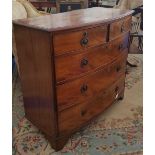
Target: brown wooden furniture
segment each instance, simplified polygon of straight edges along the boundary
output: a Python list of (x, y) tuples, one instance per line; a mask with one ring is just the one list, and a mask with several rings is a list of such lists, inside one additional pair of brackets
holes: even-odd
[(119, 99), (123, 99), (124, 93), (124, 86), (126, 66), (126, 61), (128, 53), (128, 44), (129, 32), (131, 24), (131, 17), (132, 11), (122, 11), (118, 9), (106, 9), (98, 7), (96, 8), (91, 8), (40, 17), (14, 21), (14, 28), (17, 47), (19, 64), (24, 101), (26, 117), (43, 132), (50, 142), (54, 149), (59, 150), (63, 147), (72, 133), (80, 129), (97, 116), (113, 103)]

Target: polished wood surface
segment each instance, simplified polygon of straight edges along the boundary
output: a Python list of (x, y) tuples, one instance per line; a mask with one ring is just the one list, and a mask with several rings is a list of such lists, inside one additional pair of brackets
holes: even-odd
[(97, 115), (99, 115), (105, 109), (113, 103), (123, 95), (122, 93), (124, 90), (124, 75), (121, 77), (118, 78), (121, 79), (110, 84), (112, 85), (107, 88), (109, 89), (106, 89), (98, 93), (97, 94), (95, 97), (90, 100), (87, 100), (84, 102), (75, 106), (65, 110), (61, 112), (59, 112), (59, 130), (60, 134), (67, 134), (74, 131), (75, 129), (80, 127), (86, 124), (86, 122)]
[(108, 63), (103, 69), (98, 71), (99, 72), (94, 72), (88, 75), (73, 81), (57, 86), (57, 96), (58, 106), (58, 110), (62, 110), (74, 105), (77, 104), (84, 102), (90, 99), (90, 100), (95, 96), (102, 91), (106, 90), (111, 84), (123, 74), (125, 74), (126, 68), (126, 64), (127, 50), (125, 51), (123, 55), (123, 58), (117, 58), (119, 59), (115, 62), (111, 64), (111, 62), (110, 61), (108, 66)]
[(108, 43), (102, 44), (101, 45), (90, 48), (76, 52), (72, 54), (67, 54), (62, 56), (56, 57), (55, 62), (56, 72), (56, 76), (57, 84), (63, 83), (71, 79), (73, 79), (79, 77), (92, 71), (101, 69), (102, 67), (106, 65), (110, 62), (117, 57), (122, 54), (127, 47), (128, 49), (128, 39), (129, 35), (128, 33), (124, 33), (123, 35), (118, 38), (113, 40)]
[(111, 62), (111, 60), (108, 56), (108, 45), (106, 44), (101, 44), (103, 45), (92, 47), (94, 48), (89, 48), (79, 53), (67, 55), (59, 57), (56, 57), (55, 65), (56, 69), (56, 79), (58, 84), (63, 83), (71, 79), (74, 79), (79, 77), (92, 71), (99, 69), (105, 65), (109, 62)]
[(94, 46), (105, 43), (106, 42), (107, 32), (107, 25), (103, 25), (105, 26), (102, 26), (86, 29), (67, 32), (54, 35), (54, 47), (55, 55), (60, 55), (64, 53), (71, 52), (75, 52), (75, 48), (77, 50), (82, 49), (86, 49), (87, 47)]
[(62, 13), (37, 17), (36, 18), (22, 19), (14, 21), (14, 23), (21, 25), (24, 25), (28, 27), (32, 27), (38, 29), (40, 29), (48, 31), (53, 31), (69, 29), (82, 27), (85, 26), (99, 25), (102, 23), (106, 23), (111, 22), (115, 20), (120, 19), (123, 17), (125, 17), (132, 14), (134, 12), (132, 11), (123, 10), (115, 9), (110, 9), (98, 7), (93, 7), (95, 8), (91, 8), (78, 10)]
[(120, 35), (125, 32), (128, 32), (130, 30), (131, 26), (131, 21), (132, 17), (130, 16), (127, 18), (125, 18), (121, 20), (118, 20), (118, 21), (111, 24), (110, 27), (110, 37), (109, 35), (110, 40), (111, 40), (118, 36), (119, 35)]
[[(129, 32), (131, 24), (131, 11), (121, 11), (118, 9), (91, 8), (89, 9), (73, 11), (65, 13), (15, 21), (13, 22), (14, 24), (15, 38), (17, 46), (17, 52), (19, 63), (20, 76), (21, 80), (24, 100), (24, 105), (26, 117), (43, 132), (55, 150), (61, 150), (71, 135), (82, 127), (86, 125), (113, 103), (119, 99), (123, 99), (124, 95), (124, 90), (126, 66), (126, 62), (128, 53), (129, 37)], [(124, 31), (120, 32), (122, 25), (124, 23)]]
[(108, 52), (108, 56), (110, 56), (112, 58), (118, 56), (118, 55), (123, 53), (124, 49), (129, 48), (129, 32), (130, 31), (126, 32), (118, 36), (118, 37), (114, 39), (109, 41), (109, 51), (111, 52)]
[(54, 79), (53, 74), (54, 76), (54, 70), (51, 64), (52, 64), (52, 54), (50, 50), (50, 46), (51, 40), (50, 36), (47, 32), (30, 29), (28, 29), (25, 27), (21, 27), (17, 25), (14, 25), (14, 28), (17, 45), (16, 45), (18, 50), (17, 53), (20, 66), (19, 68), (20, 70), (20, 75), (22, 87), (26, 117), (29, 119), (44, 132), (51, 136), (55, 136), (56, 134), (56, 125), (55, 120), (56, 116), (55, 112), (54, 95), (54, 85), (53, 81)]

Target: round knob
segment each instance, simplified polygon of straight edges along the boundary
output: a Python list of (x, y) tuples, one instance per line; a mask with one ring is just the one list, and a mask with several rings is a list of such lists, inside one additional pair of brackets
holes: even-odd
[(120, 66), (117, 66), (116, 71), (119, 72), (121, 68)]
[(81, 46), (86, 46), (87, 45), (89, 41), (88, 42), (88, 38), (83, 38), (81, 41)]
[(83, 59), (82, 61), (81, 59), (81, 67), (86, 66), (88, 64), (88, 60), (87, 59)]
[(88, 112), (86, 110), (81, 110), (81, 116), (83, 116)]
[(83, 93), (87, 91), (88, 87), (86, 84), (84, 84), (82, 85), (80, 91), (81, 89), (81, 93)]

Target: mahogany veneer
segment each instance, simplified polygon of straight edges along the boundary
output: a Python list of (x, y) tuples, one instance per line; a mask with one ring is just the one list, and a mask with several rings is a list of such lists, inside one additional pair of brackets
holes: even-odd
[(128, 56), (128, 45), (129, 33), (131, 25), (131, 17), (132, 11), (122, 11), (118, 9), (107, 9), (98, 7), (96, 8), (91, 8), (39, 17), (14, 21), (14, 27), (17, 50), (23, 95), (24, 101), (25, 113), (27, 118), (42, 131), (51, 143), (52, 147), (57, 150), (61, 150), (72, 133), (78, 130), (89, 122), (103, 111), (118, 99), (123, 99), (127, 54)]

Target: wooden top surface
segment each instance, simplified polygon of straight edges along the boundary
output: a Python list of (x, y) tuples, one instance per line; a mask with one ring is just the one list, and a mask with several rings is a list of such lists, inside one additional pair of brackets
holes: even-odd
[(55, 14), (42, 16), (38, 17), (25, 19), (15, 20), (13, 22), (14, 24), (21, 25), (38, 29), (41, 29), (47, 31), (54, 31), (63, 30), (81, 27), (84, 26), (89, 26), (93, 24), (97, 25), (98, 24), (112, 21), (129, 15), (133, 13), (133, 11), (129, 10), (124, 10), (98, 7), (93, 7), (95, 8), (90, 8), (77, 10), (68, 12)]

